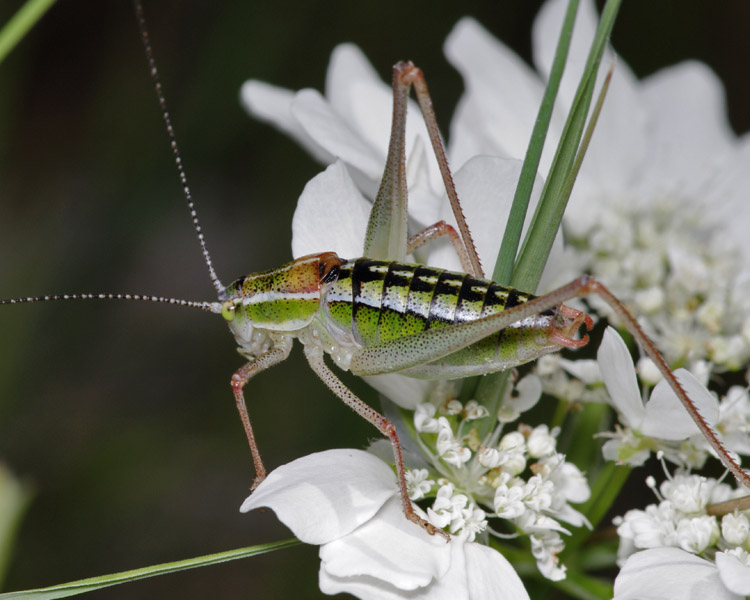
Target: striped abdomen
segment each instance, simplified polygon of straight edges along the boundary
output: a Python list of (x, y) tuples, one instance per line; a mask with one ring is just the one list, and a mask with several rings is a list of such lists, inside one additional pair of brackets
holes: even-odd
[[(322, 300), (331, 322), (344, 331), (350, 331), (353, 338), (364, 347), (421, 332), (430, 328), (444, 327), (494, 314), (530, 300), (534, 296), (465, 274), (419, 265), (359, 258), (341, 264), (337, 281), (333, 282)], [(437, 361), (407, 371), (411, 375), (425, 377), (456, 377), (499, 370), (523, 363), (560, 347), (548, 341), (548, 325), (557, 316), (554, 309), (524, 320)]]

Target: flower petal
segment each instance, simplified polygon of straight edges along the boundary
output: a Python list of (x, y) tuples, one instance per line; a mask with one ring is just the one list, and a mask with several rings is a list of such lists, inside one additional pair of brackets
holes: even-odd
[[(740, 140), (735, 152), (713, 173), (708, 173), (703, 185), (691, 196), (704, 198), (704, 206), (710, 206), (715, 213), (717, 220), (721, 225), (724, 236), (733, 245), (739, 245), (743, 251), (746, 264), (750, 263), (750, 236), (746, 234), (750, 220), (750, 204), (747, 200), (747, 191), (750, 187), (750, 171), (747, 167), (750, 162), (750, 135), (746, 134)], [(747, 279), (750, 275), (750, 271), (746, 268), (743, 275)]]
[(539, 76), (530, 69), (519, 56), (497, 40), (476, 21), (470, 18), (463, 18), (454, 27), (444, 43), (444, 52), (448, 60), (464, 77), (466, 92), (460, 102), (451, 126), (449, 155), (454, 168), (461, 166), (471, 157), (480, 154), (488, 154), (516, 158), (524, 156), (544, 88)]
[(559, 364), (564, 370), (577, 378), (587, 385), (602, 382), (601, 370), (599, 364), (596, 360), (588, 359), (580, 359), (574, 360), (560, 359)]
[(333, 251), (343, 258), (357, 258), (363, 254), (363, 243), (371, 206), (360, 193), (351, 178), (343, 162), (337, 161), (307, 183), (299, 199), (292, 221), (292, 253), (295, 258), (316, 252)]
[[(347, 534), (373, 517), (390, 498), (398, 495), (394, 473), (387, 464), (366, 452), (352, 449), (337, 449), (309, 455), (275, 469), (244, 502), (240, 509), (243, 513), (262, 506), (271, 508), (282, 522), (303, 542), (313, 544), (324, 544)], [(402, 520), (418, 531), (416, 526), (407, 522), (402, 515)]]
[(720, 581), (718, 570), (712, 563), (677, 548), (658, 548), (635, 553), (629, 557), (616, 579), (614, 587), (614, 600), (699, 600), (705, 598), (716, 600), (741, 600), (739, 596), (728, 591)]
[[(337, 114), (341, 116), (352, 130), (376, 153), (378, 169), (372, 172), (372, 180), (379, 183), (385, 163), (391, 132), (393, 94), (391, 86), (383, 82), (360, 49), (352, 44), (341, 44), (334, 49), (329, 66), (326, 82), (326, 97)], [(429, 144), (427, 131), (416, 102), (410, 99), (408, 103), (406, 126), (406, 151), (407, 157), (412, 154), (416, 138), (421, 138), (423, 143)], [(427, 163), (431, 185), (440, 190), (441, 181), (437, 165), (434, 159)], [(349, 162), (349, 158), (343, 154), (338, 156)]]
[(395, 373), (390, 373), (381, 375), (363, 377), (364, 380), (377, 391), (383, 394), (400, 407), (409, 410), (415, 410), (418, 404), (424, 403), (431, 388), (434, 387), (434, 383), (426, 380), (420, 380)]
[(469, 597), (473, 600), (493, 599), (498, 600), (513, 600), (530, 598), (520, 578), (506, 558), (497, 551), (489, 547), (476, 543), (467, 543), (464, 548), (469, 589)]
[[(659, 71), (641, 82), (643, 98), (648, 108), (651, 140), (650, 147), (651, 163), (650, 168), (644, 171), (644, 175), (656, 179), (650, 187), (684, 188), (692, 193), (700, 178), (715, 166), (705, 160), (712, 157), (718, 164), (733, 147), (735, 138), (727, 119), (725, 94), (721, 82), (713, 71), (704, 64), (696, 61), (688, 61)], [(711, 206), (706, 203), (706, 210), (711, 210)]]
[[(593, 181), (599, 184), (599, 198), (602, 189), (619, 191), (630, 188), (639, 181), (647, 153), (647, 127), (645, 106), (639, 95), (638, 82), (624, 61), (618, 60), (604, 105), (578, 179)], [(559, 100), (567, 110), (572, 104), (596, 29), (598, 18), (593, 0), (581, 2), (576, 18), (575, 27), (563, 78), (560, 85)], [(568, 3), (561, 0), (549, 0), (541, 9), (535, 21), (532, 33), (535, 64), (544, 77), (548, 78), (563, 19)], [(608, 69), (613, 59), (613, 54), (610, 49), (602, 57), (601, 70)], [(581, 189), (577, 183), (570, 202), (581, 196)], [(574, 202), (579, 206), (583, 209), (583, 202)]]
[(321, 566), (319, 573), (319, 587), (324, 594), (331, 595), (343, 593), (349, 594), (361, 600), (403, 600), (407, 597), (411, 599), (430, 598), (430, 588), (424, 588), (407, 593), (393, 586), (387, 581), (364, 576), (346, 577), (337, 577), (330, 574)]
[(602, 378), (608, 390), (614, 408), (621, 414), (624, 424), (637, 429), (645, 415), (645, 410), (643, 406), (637, 382), (634, 365), (627, 347), (621, 337), (613, 328), (608, 326), (605, 332), (597, 354), (597, 359), (601, 372)]
[[(645, 408), (646, 415), (640, 426), (640, 432), (645, 435), (666, 440), (681, 440), (699, 433), (697, 426), (671, 388), (663, 379), (655, 387)], [(719, 413), (718, 401), (708, 391), (687, 369), (678, 369), (673, 373), (685, 390), (688, 396), (695, 404), (702, 416), (713, 426), (717, 421)]]
[(240, 94), (241, 104), (250, 115), (268, 123), (274, 126), (294, 139), (318, 160), (324, 163), (331, 163), (335, 158), (323, 149), (314, 139), (307, 134), (296, 119), (292, 116), (291, 107), (296, 92), (255, 80), (248, 80), (243, 84)]
[(750, 596), (750, 566), (746, 565), (736, 556), (730, 553), (724, 552), (718, 552), (715, 557), (716, 563), (722, 583), (731, 591), (742, 596)]
[(415, 590), (426, 586), (444, 576), (451, 564), (451, 547), (455, 544), (461, 545), (462, 541), (454, 539), (448, 544), (441, 536), (431, 536), (418, 526), (405, 519), (398, 497), (393, 496), (374, 517), (349, 534), (324, 545), (320, 549), (321, 571), (340, 580), (347, 578), (364, 578), (384, 581), (401, 590)]
[(525, 412), (535, 406), (541, 398), (543, 388), (540, 378), (533, 374), (528, 374), (519, 381), (514, 387), (513, 393), (503, 402), (502, 406), (510, 410), (520, 413)]
[(368, 143), (360, 134), (341, 118), (317, 90), (305, 89), (297, 94), (291, 106), (292, 113), (299, 122), (307, 135), (314, 140), (332, 156), (340, 158), (370, 179), (378, 179), (382, 173), (384, 158), (379, 151)]
[[(359, 106), (357, 95), (352, 94), (352, 86), (358, 86), (362, 88), (373, 87), (379, 87), (386, 91), (390, 88), (382, 82), (378, 74), (359, 47), (350, 43), (343, 43), (336, 46), (332, 52), (326, 76), (325, 93), (332, 107), (352, 125), (361, 123), (365, 128), (373, 125), (366, 119), (362, 121), (356, 117)], [(373, 127), (372, 133), (377, 137), (364, 135), (366, 138), (377, 143), (388, 141), (388, 131), (384, 135), (380, 128)], [(389, 121), (392, 114), (388, 113), (383, 116), (382, 120)]]
[[(362, 51), (354, 44), (339, 44), (332, 53), (326, 76), (326, 97), (332, 107), (370, 148), (376, 151), (378, 158), (378, 171), (374, 175), (379, 181), (384, 164), (390, 136), (392, 113), (392, 92), (390, 86), (383, 82)], [(420, 113), (416, 110), (411, 113), (416, 119)]]
[[(475, 156), (455, 173), (454, 179), (464, 214), (486, 274), (492, 274), (500, 246), (503, 230), (509, 214), (522, 163), (514, 159), (505, 159), (487, 156)], [(447, 243), (437, 244), (430, 251), (429, 264), (455, 270), (461, 270), (460, 264), (452, 246)], [(440, 217), (455, 226), (455, 221), (448, 200), (444, 198)], [(537, 178), (532, 194), (529, 209), (532, 213), (538, 201), (542, 186), (541, 178)]]

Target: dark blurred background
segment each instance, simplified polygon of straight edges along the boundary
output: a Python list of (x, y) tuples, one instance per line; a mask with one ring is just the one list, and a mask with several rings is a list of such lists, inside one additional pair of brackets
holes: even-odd
[[(237, 512), (252, 479), (251, 460), (229, 388), (229, 376), (242, 362), (220, 318), (184, 309), (132, 303), (62, 303), (5, 307), (0, 310), (0, 456), (36, 493), (20, 534), (5, 589), (31, 588), (289, 537), (270, 512), (241, 515)], [(123, 291), (212, 300), (213, 294), (184, 205), (129, 1), (61, 0), (0, 66), (0, 297), (72, 292)], [(528, 60), (531, 24), (540, 3), (521, 0), (494, 2), (394, 2), (264, 3), (239, 0), (209, 3), (163, 1), (145, 6), (154, 48), (190, 182), (217, 271), (225, 283), (242, 274), (277, 266), (290, 259), (290, 218), (304, 183), (322, 169), (288, 138), (246, 116), (238, 102), (239, 85), (249, 76), (291, 88), (322, 87), (329, 54), (339, 41), (359, 44), (385, 80), (394, 61), (410, 58), (425, 70), (444, 132), (463, 84), (442, 56), (441, 43), (458, 18), (469, 13)], [(740, 1), (716, 3), (683, 0), (659, 3), (631, 0), (623, 4), (613, 44), (640, 77), (685, 58), (707, 62), (726, 84), (731, 124), (740, 134), (750, 128), (748, 61), (750, 54), (750, 4)], [(271, 468), (308, 453), (334, 447), (362, 447), (377, 433), (322, 388), (297, 349), (286, 363), (252, 381), (246, 392), (265, 462)], [(308, 546), (98, 592), (97, 598), (239, 598), (317, 597), (317, 548)], [(4, 24), (22, 2), (4, 0), (0, 5), (0, 22)], [(374, 395), (353, 377), (345, 379), (368, 399)]]

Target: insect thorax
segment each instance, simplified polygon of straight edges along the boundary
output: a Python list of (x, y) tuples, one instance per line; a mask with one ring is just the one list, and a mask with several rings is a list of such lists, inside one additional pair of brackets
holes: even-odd
[(335, 253), (328, 252), (299, 258), (278, 268), (263, 272), (247, 275), (234, 281), (222, 291), (219, 298), (222, 303), (222, 313), (236, 339), (241, 354), (249, 358), (258, 356), (283, 339), (294, 337), (310, 325), (320, 308), (322, 288), (335, 279), (342, 262)]

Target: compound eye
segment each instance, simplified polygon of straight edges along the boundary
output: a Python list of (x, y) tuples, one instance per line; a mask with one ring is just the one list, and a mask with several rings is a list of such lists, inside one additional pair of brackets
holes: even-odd
[(223, 317), (226, 321), (231, 322), (235, 318), (236, 310), (236, 306), (234, 302), (230, 300), (225, 302), (222, 306), (221, 313)]
[(319, 274), (321, 283), (331, 283), (337, 280), (340, 272), (340, 266), (344, 263), (334, 252), (328, 252), (320, 255), (319, 262)]

